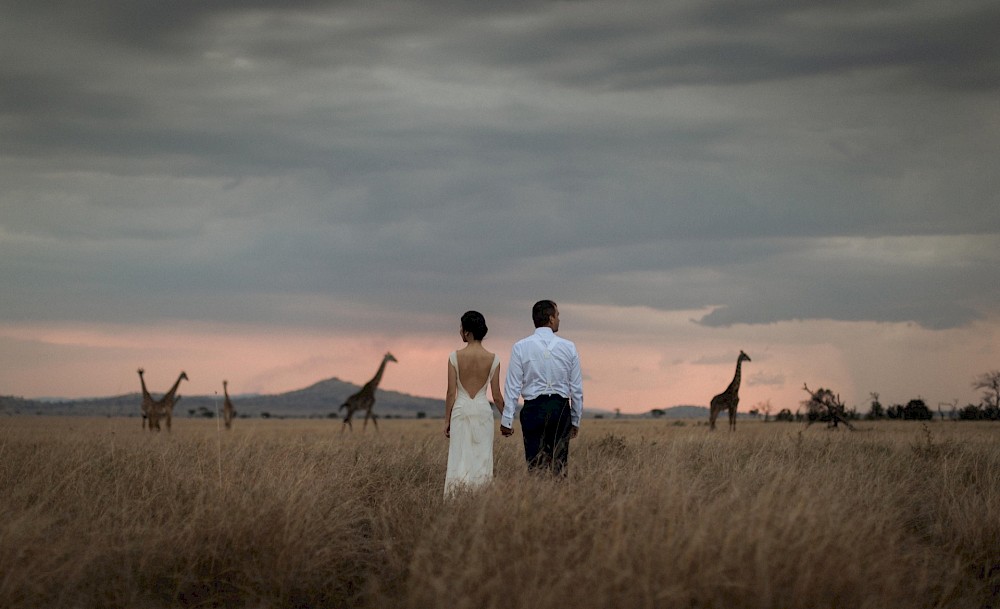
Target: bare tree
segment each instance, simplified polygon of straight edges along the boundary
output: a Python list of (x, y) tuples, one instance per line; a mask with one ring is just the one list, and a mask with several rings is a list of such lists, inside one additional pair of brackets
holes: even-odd
[(885, 409), (880, 402), (880, 394), (877, 392), (870, 392), (869, 394), (871, 402), (870, 410), (868, 416), (869, 419), (876, 420), (884, 418), (886, 417)]
[(826, 421), (829, 427), (836, 428), (841, 422), (851, 430), (855, 430), (852, 424), (847, 420), (845, 407), (838, 395), (834, 395), (831, 390), (822, 388), (815, 392), (810, 390), (805, 382), (803, 388), (810, 395), (810, 399), (803, 403), (809, 412), (808, 421), (806, 427), (817, 421)]
[(949, 406), (948, 417), (952, 418), (952, 419), (956, 418), (958, 399), (956, 398), (951, 402), (938, 402), (938, 410), (940, 417), (942, 421), (947, 417), (942, 409), (943, 406)]
[(762, 413), (764, 414), (764, 421), (767, 422), (770, 420), (770, 416), (772, 409), (772, 405), (770, 399), (756, 403), (751, 413), (755, 411), (759, 414)]
[(983, 396), (983, 404), (986, 409), (996, 409), (1000, 408), (1000, 370), (994, 370), (980, 375), (973, 381), (972, 385), (974, 389), (981, 389), (984, 391)]

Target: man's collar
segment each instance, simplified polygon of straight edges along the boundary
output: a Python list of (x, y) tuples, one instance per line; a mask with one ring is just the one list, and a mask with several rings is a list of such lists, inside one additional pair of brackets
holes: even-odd
[(551, 327), (546, 326), (542, 326), (544, 327), (539, 327), (535, 329), (535, 335), (546, 336), (550, 337), (555, 335)]

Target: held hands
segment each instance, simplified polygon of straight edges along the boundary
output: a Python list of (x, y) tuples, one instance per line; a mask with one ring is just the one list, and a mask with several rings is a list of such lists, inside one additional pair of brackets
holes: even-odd
[(444, 435), (445, 433), (446, 438), (450, 438), (450, 421), (446, 426), (444, 430)]
[[(512, 436), (513, 432), (512, 428), (506, 427), (501, 425), (500, 429), (503, 436), (505, 437)], [(579, 430), (579, 426), (571, 426), (569, 434), (570, 439), (574, 439), (578, 436)], [(448, 432), (446, 429), (446, 435)]]

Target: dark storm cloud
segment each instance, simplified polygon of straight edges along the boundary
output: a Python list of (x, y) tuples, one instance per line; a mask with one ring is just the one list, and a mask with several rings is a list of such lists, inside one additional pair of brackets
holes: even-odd
[(857, 70), (897, 68), (904, 71), (903, 81), (946, 88), (994, 89), (1000, 85), (1000, 68), (993, 59), (1000, 51), (1000, 42), (995, 34), (1000, 27), (1000, 8), (989, 3), (962, 3), (949, 9), (905, 3), (807, 3), (782, 1), (735, 4), (730, 2), (668, 3), (631, 3), (631, 13), (603, 3), (585, 3), (560, 11), (542, 11), (520, 31), (501, 29), (470, 31), (467, 36), (450, 42), (447, 48), (457, 56), (473, 56), (477, 63), (501, 68), (514, 65), (535, 71), (546, 78), (589, 89), (638, 89), (686, 85), (725, 85), (806, 77)]
[[(401, 312), (439, 312), (471, 285), (485, 300), (529, 299), (557, 284), (562, 299), (678, 310), (717, 307), (700, 322), (713, 326), (809, 318), (916, 322), (933, 328), (962, 325), (995, 305), (996, 252), (969, 244), (996, 243), (1000, 217), (994, 166), (999, 158), (995, 90), (1000, 82), (1000, 9), (987, 1), (946, 5), (845, 3), (542, 3), (98, 2), (2, 2), (8, 18), (0, 27), (0, 179), (0, 279), (24, 287), (3, 302), (2, 320), (130, 320), (196, 318), (303, 324), (327, 324), (323, 310), (281, 306), (298, 295), (357, 303), (390, 303)], [(884, 236), (910, 252), (905, 265), (872, 242)], [(833, 259), (823, 257), (831, 239), (842, 239)], [(239, 311), (221, 293), (238, 296)]]

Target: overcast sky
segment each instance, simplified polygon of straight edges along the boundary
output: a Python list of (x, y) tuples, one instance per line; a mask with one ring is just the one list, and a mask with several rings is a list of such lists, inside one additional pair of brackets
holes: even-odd
[(137, 391), (136, 367), (144, 366), (153, 391), (164, 391), (183, 368), (192, 379), (181, 392), (212, 394), (226, 377), (236, 392), (280, 392), (333, 376), (362, 384), (388, 349), (401, 361), (385, 373), (382, 388), (441, 398), (448, 351), (459, 347), (457, 320), (467, 308), (483, 311), (492, 329), (485, 343), (506, 361), (512, 341), (531, 332), (530, 305), (539, 298), (554, 298), (562, 308), (562, 334), (578, 343), (585, 369), (587, 406), (635, 411), (688, 403), (704, 405), (730, 381), (739, 349), (747, 351), (741, 404), (796, 408), (803, 383), (831, 388), (865, 410), (869, 392), (881, 392), (883, 402), (977, 400), (972, 378), (1000, 364), (1000, 4), (989, 0), (942, 2), (677, 1), (557, 2), (413, 2), (0, 0), (0, 394), (80, 397)]

